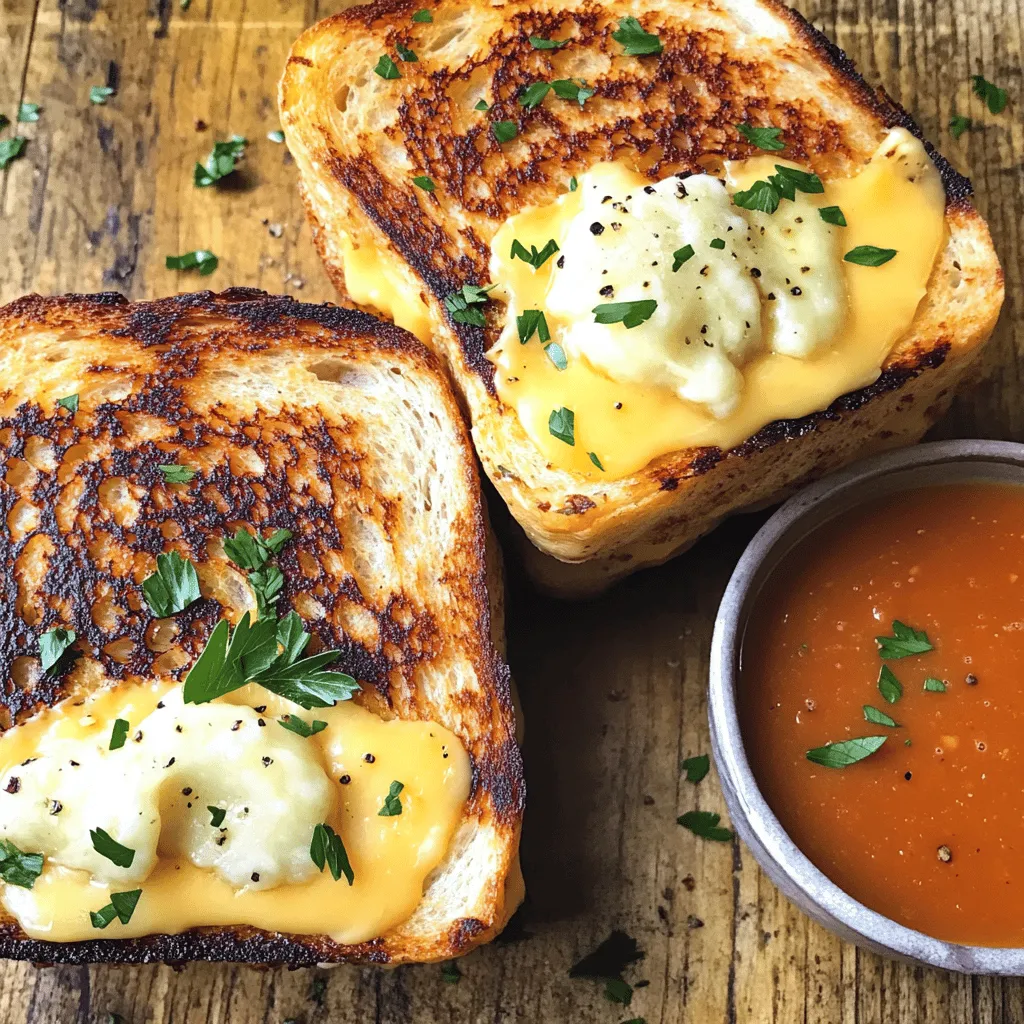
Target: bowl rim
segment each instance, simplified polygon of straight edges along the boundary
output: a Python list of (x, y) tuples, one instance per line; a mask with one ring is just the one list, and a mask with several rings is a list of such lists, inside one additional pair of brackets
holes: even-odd
[(759, 864), (788, 897), (828, 927), (855, 942), (892, 956), (955, 971), (1016, 976), (1024, 975), (1024, 947), (988, 947), (959, 944), (938, 939), (898, 923), (854, 899), (816, 867), (787, 834), (762, 795), (746, 756), (735, 703), (743, 632), (763, 565), (781, 541), (798, 542), (800, 524), (807, 523), (803, 537), (820, 524), (809, 514), (843, 492), (876, 479), (908, 470), (945, 464), (986, 463), (1020, 466), (1024, 483), (1024, 443), (983, 440), (954, 440), (933, 442), (870, 457), (811, 484), (786, 501), (757, 532), (744, 551), (729, 580), (718, 609), (710, 653), (708, 710), (715, 761), (734, 822)]

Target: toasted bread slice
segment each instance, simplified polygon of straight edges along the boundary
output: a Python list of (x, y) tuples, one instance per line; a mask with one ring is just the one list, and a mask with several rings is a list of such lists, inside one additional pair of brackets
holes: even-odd
[[(552, 202), (569, 180), (602, 160), (625, 160), (654, 181), (679, 173), (711, 170), (758, 153), (734, 128), (740, 121), (783, 128), (788, 156), (827, 179), (854, 174), (894, 125), (920, 132), (896, 102), (868, 88), (843, 53), (796, 13), (775, 0), (684, 0), (672, 5), (517, 0), (481, 8), (444, 0), (429, 5), (430, 22), (412, 19), (421, 0), (381, 0), (341, 12), (306, 31), (293, 47), (280, 87), (280, 109), (319, 250), (339, 290), (345, 295), (345, 255), (352, 251), (381, 252), (386, 275), (379, 291), (422, 296), (428, 310), (420, 333), (441, 354), (471, 412), (475, 447), (490, 478), (539, 552), (527, 560), (540, 582), (562, 593), (592, 592), (635, 569), (663, 561), (692, 543), (729, 513), (779, 499), (792, 487), (867, 453), (916, 441), (947, 407), (957, 384), (996, 322), (1003, 295), (1002, 275), (985, 223), (970, 203), (971, 185), (930, 148), (945, 187), (947, 237), (912, 325), (891, 351), (876, 382), (800, 419), (771, 422), (735, 449), (693, 448), (659, 456), (640, 471), (608, 483), (551, 467), (529, 440), (514, 412), (496, 397), (494, 367), (484, 356), (502, 326), (500, 311), (490, 315), (487, 329), (452, 321), (442, 299), (467, 283), (486, 283), (491, 240), (508, 217), (527, 207)], [(526, 111), (516, 99), (531, 82), (581, 77), (597, 94), (584, 105), (548, 102)], [(627, 59), (612, 35), (623, 16), (636, 16), (664, 45), (658, 56)], [(383, 78), (372, 70), (381, 54), (399, 55), (403, 47), (415, 51), (417, 62), (398, 61), (399, 78)], [(516, 122), (517, 137), (500, 144), (491, 125), (504, 120)], [(569, 42), (558, 49), (532, 47), (530, 36)], [(415, 187), (413, 176), (429, 176), (434, 192)]]
[[(331, 962), (390, 964), (448, 959), (494, 937), (522, 897), (517, 854), (524, 794), (508, 671), (495, 644), (502, 634), (488, 601), (501, 608), (500, 562), (493, 558), (472, 451), (458, 408), (435, 359), (410, 334), (358, 311), (304, 304), (237, 288), (132, 304), (115, 294), (20, 299), (0, 309), (0, 438), (7, 470), (0, 491), (8, 527), (0, 543), (7, 572), (0, 717), (5, 731), (64, 698), (165, 674), (180, 679), (228, 605), (233, 621), (240, 617), (237, 577), (219, 542), (241, 524), (290, 529), (297, 542), (278, 559), (285, 578), (277, 612), (296, 609), (318, 645), (343, 651), (337, 667), (360, 681), (356, 702), (388, 718), (430, 720), (453, 730), (470, 754), (473, 783), (453, 838), (411, 918), (369, 941), (345, 946), (324, 935), (278, 934), (251, 927), (205, 928), (133, 939), (59, 943), (29, 939), (9, 914), (0, 923), (0, 956), (47, 962), (223, 960), (298, 965)], [(204, 596), (183, 614), (184, 625), (170, 653), (151, 643), (154, 620), (138, 586), (160, 552), (171, 547), (195, 560)], [(38, 636), (57, 625), (75, 630), (81, 655), (61, 679), (39, 673)], [(157, 467), (177, 463), (199, 471), (188, 483), (168, 484)], [(74, 413), (56, 402), (77, 394)]]

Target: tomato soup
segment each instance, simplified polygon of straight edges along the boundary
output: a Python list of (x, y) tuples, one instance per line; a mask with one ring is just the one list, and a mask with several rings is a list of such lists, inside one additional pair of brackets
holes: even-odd
[(761, 791), (791, 838), (822, 871), (855, 899), (903, 924), (944, 940), (986, 946), (1024, 946), (1024, 487), (980, 483), (921, 488), (867, 503), (822, 526), (787, 555), (758, 596), (743, 644), (738, 703), (746, 750)]

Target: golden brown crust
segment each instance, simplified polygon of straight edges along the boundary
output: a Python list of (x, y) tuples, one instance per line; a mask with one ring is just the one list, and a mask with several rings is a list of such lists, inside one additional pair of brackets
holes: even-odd
[[(491, 638), (487, 528), (471, 448), (455, 402), (432, 355), (407, 333), (356, 310), (306, 305), (245, 288), (131, 304), (118, 295), (26, 297), (1, 308), (0, 444), (7, 473), (0, 483), (0, 510), (9, 526), (0, 541), (4, 567), (0, 671), (7, 682), (0, 696), (6, 726), (67, 696), (77, 696), (107, 681), (183, 675), (230, 601), (232, 571), (218, 545), (241, 525), (289, 529), (296, 537), (277, 558), (285, 580), (277, 611), (299, 610), (316, 646), (340, 649), (339, 666), (364, 686), (358, 700), (388, 715), (440, 721), (458, 734), (472, 757), (473, 785), (462, 823), (482, 829), (493, 846), (495, 878), (483, 880), (473, 915), (446, 920), (439, 905), (434, 928), (401, 926), (370, 942), (345, 947), (324, 936), (286, 936), (250, 928), (198, 929), (181, 935), (57, 944), (28, 940), (11, 919), (0, 922), (0, 956), (58, 962), (224, 959), (299, 965), (327, 961), (390, 963), (455, 956), (493, 935), (507, 916), (502, 889), (516, 855), (524, 794), (508, 671)], [(411, 423), (401, 430), (445, 451), (450, 499), (445, 543), (409, 532), (421, 509), (408, 508), (432, 470), (424, 458), (411, 479), (397, 452), (376, 450), (376, 432), (391, 417)], [(205, 594), (220, 585), (216, 600), (207, 596), (176, 616), (173, 645), (153, 643), (154, 619), (139, 590), (158, 553), (172, 548), (198, 564)], [(38, 671), (38, 637), (53, 626), (75, 629), (80, 656), (68, 673), (54, 680)], [(384, 583), (360, 561), (367, 532), (374, 531), (382, 558), (422, 548), (434, 581), (396, 567)], [(167, 485), (157, 466), (177, 462), (199, 471), (189, 484)], [(451, 673), (452, 686), (442, 699), (422, 681)], [(54, 403), (70, 391), (81, 392), (80, 407), (73, 415)], [(377, 420), (357, 414), (361, 401), (378, 403)], [(331, 394), (343, 387), (354, 389), (355, 402)]]

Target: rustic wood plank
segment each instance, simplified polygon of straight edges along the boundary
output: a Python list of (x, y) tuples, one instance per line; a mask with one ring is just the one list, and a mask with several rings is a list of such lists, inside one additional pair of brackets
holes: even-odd
[[(923, 971), (854, 950), (807, 920), (775, 891), (743, 847), (699, 842), (675, 824), (676, 816), (692, 808), (724, 810), (714, 775), (695, 788), (679, 777), (678, 759), (708, 750), (705, 691), (711, 622), (730, 568), (762, 516), (730, 522), (678, 562), (627, 582), (599, 601), (572, 607), (546, 601), (515, 580), (510, 602), (510, 657), (526, 711), (530, 806), (522, 852), (531, 896), (522, 918), (530, 939), (480, 950), (462, 961), (462, 983), (446, 986), (437, 967), (261, 972), (234, 966), (47, 968), (12, 963), (0, 969), (0, 1021), (102, 1021), (113, 1012), (132, 1024), (251, 1024), (282, 1021), (382, 1022), (615, 1021), (642, 1015), (649, 1024), (790, 1024), (1009, 1024), (1024, 1020), (1024, 983)], [(318, 302), (334, 297), (310, 244), (289, 156), (265, 134), (277, 126), (273, 91), (288, 47), (301, 27), (340, 8), (345, 0), (194, 0), (186, 12), (173, 0), (151, 0), (150, 10), (113, 0), (0, 0), (0, 110), (12, 115), (22, 97), (44, 105), (40, 123), (21, 127), (31, 144), (0, 180), (0, 302), (29, 291), (118, 289), (135, 298), (206, 286), (252, 285)], [(1021, 380), (1024, 345), (1024, 135), (1021, 61), (1024, 0), (806, 0), (800, 7), (856, 58), (864, 73), (912, 109), (944, 154), (976, 181), (979, 207), (988, 218), (1007, 274), (1007, 309), (984, 360), (987, 377), (960, 400), (935, 434), (1024, 438)], [(648, 956), (628, 977), (645, 982), (629, 1008), (608, 1004), (598, 983), (568, 980), (565, 970), (617, 926), (637, 936)], [(192, 163), (233, 132), (252, 140), (242, 173), (225, 188), (194, 189)], [(222, 261), (209, 279), (165, 271), (164, 257), (198, 247), (211, 248)], [(1008, 112), (993, 118), (970, 92), (969, 75), (980, 71), (1012, 92)], [(106, 82), (114, 61), (119, 93), (103, 108), (88, 105), (88, 86)], [(955, 142), (945, 129), (952, 112), (973, 117), (981, 127)]]

